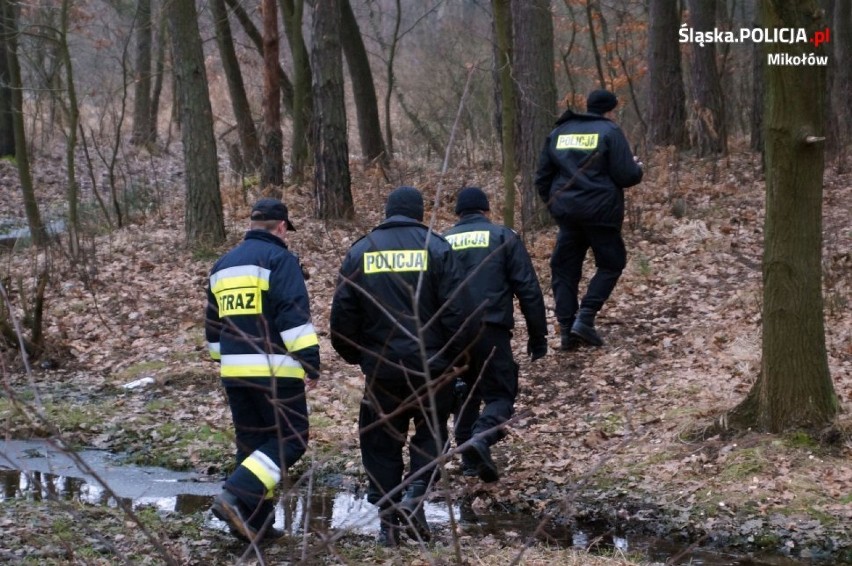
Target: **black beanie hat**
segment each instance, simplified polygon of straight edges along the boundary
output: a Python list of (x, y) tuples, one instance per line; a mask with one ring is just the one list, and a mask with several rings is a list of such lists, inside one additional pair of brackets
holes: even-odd
[(416, 188), (408, 186), (402, 186), (393, 190), (388, 196), (385, 210), (386, 218), (396, 215), (400, 215), (420, 221), (422, 221), (424, 216), (424, 203), (422, 195)]
[(618, 100), (616, 96), (608, 90), (599, 89), (591, 92), (587, 98), (587, 112), (602, 115), (614, 109), (618, 105)]
[(488, 198), (484, 191), (477, 187), (465, 187), (458, 193), (455, 211), (456, 215), (461, 215), (467, 212), (484, 211), (490, 210)]
[(272, 198), (262, 198), (255, 203), (252, 209), (251, 216), (251, 220), (256, 220), (260, 221), (267, 220), (272, 220), (285, 221), (287, 225), (287, 229), (295, 232), (295, 228), (289, 218), (288, 209), (286, 205), (278, 199)]

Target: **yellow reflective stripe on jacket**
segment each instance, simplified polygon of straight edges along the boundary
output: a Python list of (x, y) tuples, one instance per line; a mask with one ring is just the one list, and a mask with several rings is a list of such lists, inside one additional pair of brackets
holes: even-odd
[(280, 333), (283, 343), (287, 350), (293, 352), (312, 346), (318, 345), (318, 338), (314, 327), (311, 322), (286, 330)]
[(453, 250), (457, 250), (473, 248), (485, 248), (489, 247), (490, 237), (490, 232), (486, 230), (481, 231), (471, 231), (445, 235), (445, 239), (451, 244)]
[(256, 476), (263, 484), (268, 492), (274, 489), (281, 477), (281, 472), (279, 467), (265, 454), (256, 450), (244, 460), (241, 464)]
[(363, 270), (365, 274), (371, 274), (387, 272), (413, 272), (426, 271), (428, 268), (428, 256), (426, 250), (392, 250), (368, 252), (363, 255)]
[(264, 291), (269, 289), (270, 270), (256, 265), (243, 265), (223, 269), (211, 275), (210, 280), (211, 291), (215, 294), (225, 289), (248, 287), (257, 287)]
[(220, 342), (211, 343), (213, 342), (208, 342), (208, 350), (210, 355), (213, 360), (219, 360), (221, 357), (220, 346)]
[(271, 355), (261, 354), (226, 354), (221, 356), (221, 364), (220, 373), (221, 377), (226, 378), (281, 377), (305, 379), (305, 371), (298, 361), (287, 355), (275, 354)]

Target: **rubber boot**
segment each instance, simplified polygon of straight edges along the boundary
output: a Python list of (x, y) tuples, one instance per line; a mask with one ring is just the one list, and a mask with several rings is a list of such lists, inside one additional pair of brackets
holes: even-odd
[(478, 440), (473, 442), (467, 452), (475, 463), (480, 480), (486, 483), (491, 483), (499, 480), (499, 471), (491, 456), (489, 444), (482, 440)]
[(570, 323), (565, 325), (559, 325), (560, 329), (560, 350), (565, 351), (572, 351), (577, 349), (581, 346), (581, 341), (578, 337), (573, 335), (571, 332), (574, 322), (573, 318)]
[(603, 345), (603, 341), (594, 328), (594, 322), (596, 315), (596, 311), (588, 308), (581, 308), (577, 317), (571, 329), (570, 333), (578, 338), (588, 345), (598, 347)]
[(427, 489), (427, 485), (425, 481), (413, 481), (409, 486), (401, 503), (400, 508), (402, 515), (402, 522), (408, 536), (415, 540), (421, 540), (427, 543), (431, 538), (431, 530), (426, 519), (425, 512), (425, 496)]
[(379, 510), (380, 529), (377, 541), (380, 546), (391, 548), (399, 546), (400, 517), (395, 507)]

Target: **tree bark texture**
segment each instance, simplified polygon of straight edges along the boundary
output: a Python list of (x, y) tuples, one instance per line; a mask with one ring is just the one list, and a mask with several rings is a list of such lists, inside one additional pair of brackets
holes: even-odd
[(218, 165), (213, 126), (213, 120), (200, 33), (194, 0), (172, 0), (166, 4), (173, 57), (173, 69), (177, 90), (185, 166), (186, 199), (185, 228), (187, 243), (192, 246), (217, 246), (225, 241), (222, 200), (219, 187)]
[(652, 143), (664, 146), (673, 145), (682, 148), (686, 140), (685, 129), (686, 114), (684, 85), (681, 69), (681, 60), (678, 37), (680, 18), (677, 3), (670, 0), (650, 0), (649, 25), (650, 29), (648, 63), (649, 105), (649, 136)]
[(293, 121), (291, 147), (291, 168), (293, 172), (294, 179), (301, 180), (305, 169), (309, 164), (309, 141), (311, 125), (313, 120), (312, 81), (312, 73), (309, 54), (305, 45), (302, 29), (304, 14), (304, 0), (281, 0), (281, 4), (285, 27), (293, 61)]
[[(10, 76), (7, 56), (5, 24), (0, 20), (0, 158), (15, 155), (14, 126), (12, 108), (12, 92), (10, 86)], [(0, 19), (5, 8), (0, 6)], [(8, 0), (0, 0), (0, 4), (6, 4)]]
[(553, 25), (550, 0), (512, 0), (513, 50), (512, 75), (517, 84), (518, 97), (517, 101), (518, 117), (516, 151), (520, 175), (519, 185), (522, 201), (522, 224), (524, 231), (542, 227), (549, 223), (549, 215), (534, 187), (533, 181), (542, 144), (553, 127), (556, 116), (556, 92), (554, 64)]
[(261, 170), (261, 188), (281, 187), (283, 183), (283, 135), (281, 129), (281, 116), (279, 99), (280, 91), (279, 77), (277, 73), (279, 52), (279, 36), (276, 0), (261, 0), (261, 9), (263, 24), (263, 59), (264, 63), (263, 104), (262, 152), (263, 158), (263, 164)]
[[(696, 43), (690, 45), (692, 53), (691, 62), (691, 82), (693, 98), (690, 115), (691, 129), (690, 127), (691, 143), (699, 156), (714, 154), (727, 154), (727, 136), (723, 98), (720, 79), (716, 64), (716, 47), (714, 43), (706, 43), (703, 47)], [(688, 0), (691, 26), (696, 30), (712, 32), (716, 22), (716, 0)]]
[(356, 109), (360, 144), (363, 157), (366, 163), (379, 163), (386, 166), (389, 162), (382, 136), (376, 92), (371, 68), (360, 30), (349, 0), (341, 0), (341, 41), (349, 72)]
[(498, 57), (497, 66), (500, 78), (501, 100), (501, 134), (503, 155), (502, 156), (502, 173), (504, 194), (503, 223), (510, 228), (514, 228), (515, 184), (516, 168), (515, 145), (516, 112), (517, 108), (515, 102), (515, 86), (512, 79), (512, 58), (511, 47), (512, 43), (511, 0), (492, 0), (492, 9), (495, 26), (497, 53)]
[(213, 17), (217, 43), (221, 59), (223, 69), (226, 79), (240, 143), (244, 169), (241, 173), (255, 172), (260, 168), (262, 161), (262, 154), (256, 128), (254, 122), (234, 44), (226, 6), (224, 0), (210, 0), (211, 12)]
[(151, 89), (152, 67), (152, 21), (151, 0), (137, 0), (137, 7), (135, 21), (136, 43), (133, 126), (130, 143), (140, 145), (148, 144), (151, 140)]
[(33, 243), (38, 246), (45, 246), (48, 241), (47, 232), (41, 217), (35, 194), (25, 135), (25, 129), (23, 109), (23, 87), (18, 56), (18, 45), (17, 41), (18, 31), (17, 17), (18, 3), (12, 0), (0, 0), (0, 32), (4, 38), (7, 51), (7, 61), (9, 73), (9, 85), (12, 92), (12, 116), (14, 133), (15, 153), (15, 160), (17, 165), (27, 220)]
[[(798, 66), (768, 65), (766, 71), (765, 141), (766, 147), (766, 208), (763, 267), (763, 301), (762, 370), (747, 399), (731, 415), (745, 425), (772, 432), (801, 427), (818, 427), (830, 423), (839, 410), (830, 375), (826, 350), (821, 283), (822, 231), (822, 186), (824, 166), (826, 71), (824, 66)], [(768, 0), (762, 3), (762, 28), (807, 28), (809, 37), (825, 24), (813, 16), (818, 12), (817, 0)], [(766, 44), (770, 52), (806, 55), (815, 49), (809, 44), (779, 44)]]
[(313, 17), (313, 47), (311, 60), (313, 72), (313, 94), (315, 114), (313, 125), (313, 138), (315, 158), (315, 193), (318, 217), (324, 219), (349, 219), (354, 217), (354, 206), (351, 191), (351, 182), (348, 161), (348, 148), (343, 79), (341, 46), (339, 41), (341, 16), (339, 0), (316, 0)]
[(845, 149), (852, 140), (852, 91), (852, 2), (841, 0), (835, 0), (833, 18), (831, 44), (833, 48), (834, 71), (831, 106), (833, 110), (833, 122), (835, 126), (835, 134), (836, 150), (845, 153)]

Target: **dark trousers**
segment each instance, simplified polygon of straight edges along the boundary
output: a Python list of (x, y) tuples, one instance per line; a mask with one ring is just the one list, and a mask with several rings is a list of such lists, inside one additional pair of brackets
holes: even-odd
[(626, 249), (619, 228), (600, 226), (590, 226), (558, 219), (559, 231), (550, 263), (552, 274), (552, 286), (557, 320), (562, 328), (570, 328), (578, 311), (578, 289), (582, 274), (583, 263), (587, 252), (590, 247), (594, 255), (596, 271), (590, 282), (579, 307), (598, 312), (609, 297), (614, 289), (626, 264)]
[(301, 458), (307, 448), (309, 425), (304, 383), (301, 379), (276, 378), (272, 389), (269, 383), (247, 383), (225, 386), (235, 430), (237, 468), (224, 485), (248, 505), (253, 508), (265, 499), (267, 494), (263, 485), (251, 472), (239, 465), (254, 451), (259, 450), (280, 467), (282, 475)]
[[(463, 400), (455, 419), (454, 434), (457, 446), (463, 443), (478, 434), (490, 446), (500, 440), (505, 434), (501, 427), (514, 414), (514, 405), (518, 390), (518, 366), (513, 359), (511, 345), (511, 330), (501, 327), (487, 324), (482, 327), (477, 340), (472, 347), (469, 368), (463, 378), (468, 385), (470, 394), (467, 399)], [(480, 414), (480, 407), (484, 402), (484, 407)]]
[[(382, 503), (378, 502), (415, 474), (423, 470), (413, 481), (421, 481), (428, 484), (432, 481), (436, 458), (443, 453), (447, 438), (447, 420), (452, 406), (452, 389), (446, 385), (432, 388), (432, 400), (422, 380), (409, 383), (402, 380), (388, 380), (372, 379), (368, 384), (360, 406), (359, 423), (359, 435), (362, 460), (369, 479), (368, 501), (385, 509), (402, 498), (402, 489)], [(405, 469), (403, 453), (408, 434), (409, 426), (413, 421), (415, 432), (408, 442), (409, 472), (403, 480)]]

